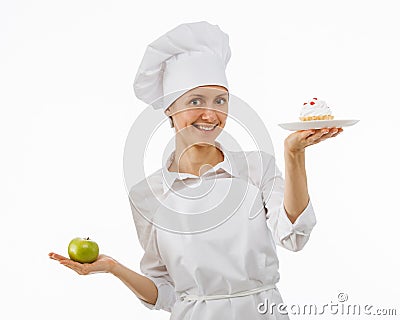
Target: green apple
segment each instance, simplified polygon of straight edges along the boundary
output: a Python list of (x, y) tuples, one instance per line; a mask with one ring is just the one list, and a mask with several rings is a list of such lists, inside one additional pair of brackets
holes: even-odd
[(70, 259), (82, 263), (91, 263), (95, 261), (98, 257), (99, 253), (99, 249), (98, 244), (94, 241), (89, 239), (89, 237), (83, 238), (76, 237), (70, 241), (68, 248), (68, 252)]

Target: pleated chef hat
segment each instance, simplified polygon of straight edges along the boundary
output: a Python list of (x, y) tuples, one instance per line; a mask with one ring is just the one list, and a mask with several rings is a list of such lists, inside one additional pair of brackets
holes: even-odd
[(188, 23), (179, 25), (148, 45), (134, 81), (134, 91), (137, 98), (153, 106), (153, 108), (166, 110), (174, 101), (186, 92), (198, 86), (211, 85), (220, 85), (229, 90), (225, 70), (231, 56), (229, 44), (229, 36), (216, 25), (212, 25), (204, 20), (200, 22)]

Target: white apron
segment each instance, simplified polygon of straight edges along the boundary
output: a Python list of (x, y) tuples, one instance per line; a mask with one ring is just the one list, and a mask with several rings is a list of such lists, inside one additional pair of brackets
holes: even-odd
[[(246, 153), (249, 169), (245, 174), (242, 154), (224, 151), (225, 160), (215, 167), (215, 175), (204, 175), (201, 179), (190, 177), (172, 182), (172, 190), (165, 193), (161, 169), (133, 187), (130, 193), (130, 202), (139, 240), (145, 252), (141, 262), (141, 272), (154, 282), (158, 290), (158, 296), (155, 306), (139, 299), (146, 307), (157, 310), (161, 309), (171, 312), (171, 320), (272, 319), (289, 319), (285, 312), (279, 312), (278, 305), (283, 303), (276, 284), (279, 280), (278, 263), (276, 243), (292, 251), (298, 251), (304, 247), (316, 222), (314, 211), (310, 202), (293, 225), (289, 220), (283, 206), (283, 191), (284, 181), (272, 156), (263, 153), (263, 165), (259, 174), (260, 167), (253, 158), (257, 154), (252, 152)], [(232, 170), (227, 166), (228, 158), (236, 169)]]
[[(186, 203), (182, 202), (182, 192), (179, 196), (171, 192), (164, 203), (171, 208), (179, 212), (201, 212), (219, 204), (221, 198), (227, 200), (227, 192), (232, 192), (232, 183), (240, 185), (233, 196), (241, 198), (235, 212), (230, 217), (228, 213), (218, 226), (205, 231), (191, 234), (172, 233), (168, 231), (157, 229), (157, 241), (160, 254), (175, 284), (175, 289), (178, 297), (172, 309), (171, 319), (183, 320), (258, 319), (289, 319), (280, 313), (271, 315), (263, 314), (258, 311), (258, 305), (268, 299), (270, 303), (281, 303), (282, 299), (275, 285), (279, 278), (276, 250), (271, 233), (266, 224), (265, 210), (259, 189), (243, 180), (222, 178), (201, 181), (204, 189), (213, 191), (195, 201), (191, 197)], [(168, 212), (161, 207), (155, 219), (168, 216)], [(181, 223), (188, 223), (183, 217)], [(203, 189), (197, 186), (197, 192)], [(188, 193), (193, 194), (193, 188)], [(221, 196), (216, 199), (215, 194)], [(190, 190), (186, 188), (179, 191)]]

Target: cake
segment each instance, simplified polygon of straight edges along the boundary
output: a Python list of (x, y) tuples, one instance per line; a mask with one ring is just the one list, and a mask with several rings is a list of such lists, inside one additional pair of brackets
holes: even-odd
[(321, 120), (332, 120), (334, 117), (330, 109), (327, 105), (325, 101), (317, 99), (318, 98), (314, 98), (309, 101), (304, 103), (300, 113), (300, 117), (298, 118), (302, 121)]

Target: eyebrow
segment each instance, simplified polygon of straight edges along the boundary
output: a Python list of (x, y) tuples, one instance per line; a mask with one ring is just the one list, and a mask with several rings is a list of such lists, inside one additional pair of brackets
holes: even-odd
[[(198, 97), (205, 98), (205, 96), (203, 95), (197, 94), (193, 94), (188, 96), (189, 97)], [(225, 93), (221, 94), (215, 97), (219, 97), (223, 96), (228, 95), (228, 93)]]

